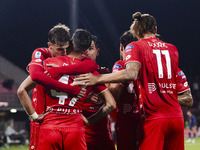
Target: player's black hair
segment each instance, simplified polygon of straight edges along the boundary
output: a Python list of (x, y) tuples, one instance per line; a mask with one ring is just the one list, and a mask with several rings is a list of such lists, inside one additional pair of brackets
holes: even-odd
[(59, 24), (55, 26), (49, 31), (48, 35), (48, 39), (50, 43), (60, 45), (58, 46), (62, 46), (64, 45), (68, 42), (69, 42), (71, 37), (70, 34), (69, 30), (71, 30), (68, 27), (63, 24), (60, 24), (59, 22)]
[(120, 38), (120, 42), (123, 46), (124, 48), (130, 43), (134, 41), (138, 41), (137, 40), (130, 31), (127, 31), (123, 33), (123, 34)]
[(72, 42), (72, 40), (70, 40), (69, 43), (69, 45), (66, 50), (66, 55), (68, 55), (74, 50)]
[(84, 52), (91, 46), (92, 38), (91, 34), (87, 30), (81, 29), (77, 29), (74, 33), (72, 37), (72, 41), (74, 49), (74, 51), (78, 52), (79, 51)]
[(134, 21), (130, 28), (131, 32), (133, 32), (136, 37), (139, 36), (137, 37), (143, 38), (143, 35), (146, 33), (154, 33), (154, 30), (157, 25), (156, 21), (154, 17), (148, 14), (142, 14), (139, 12), (137, 12), (133, 14), (133, 17)]
[(99, 49), (99, 42), (97, 36), (93, 35), (92, 36), (92, 42), (93, 40), (96, 48), (97, 49)]

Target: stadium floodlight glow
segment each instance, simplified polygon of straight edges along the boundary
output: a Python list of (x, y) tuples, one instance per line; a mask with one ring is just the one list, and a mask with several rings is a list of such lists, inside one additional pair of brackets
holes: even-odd
[(16, 113), (17, 111), (17, 109), (10, 109), (11, 114), (12, 113)]
[(70, 20), (71, 23), (70, 28), (72, 32), (76, 31), (74, 30), (77, 29), (78, 25), (78, 15), (77, 17), (78, 9), (78, 1), (76, 0), (71, 0), (71, 8), (70, 15), (71, 13)]

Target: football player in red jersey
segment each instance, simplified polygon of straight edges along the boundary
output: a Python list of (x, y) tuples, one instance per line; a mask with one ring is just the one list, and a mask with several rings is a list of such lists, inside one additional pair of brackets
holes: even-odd
[(178, 52), (175, 46), (161, 41), (155, 37), (157, 30), (157, 25), (154, 17), (148, 14), (142, 14), (138, 12), (133, 15), (134, 21), (131, 27), (131, 31), (138, 40), (138, 41), (130, 43), (126, 48), (126, 56), (125, 65), (126, 69), (115, 73), (96, 76), (89, 74), (80, 75), (76, 80), (76, 84), (85, 85), (92, 85), (97, 83), (101, 83), (122, 82), (139, 79), (137, 80), (141, 83), (142, 91), (142, 97), (144, 104), (146, 120), (143, 124), (144, 135), (144, 139), (140, 145), (140, 150), (147, 150), (145, 149), (154, 150), (161, 150), (165, 149), (176, 150), (184, 150), (184, 127), (183, 116), (181, 108), (178, 99), (176, 78), (176, 74), (178, 70)]
[[(46, 115), (42, 123), (41, 128), (40, 148), (49, 148), (47, 149), (59, 148), (68, 150), (71, 149), (77, 150), (82, 149), (87, 149), (85, 141), (85, 136), (83, 120), (80, 114), (82, 110), (83, 105), (87, 95), (92, 91), (96, 91), (100, 92), (105, 97), (106, 101), (106, 105), (99, 111), (98, 118), (95, 118), (95, 121), (103, 117), (109, 113), (115, 108), (115, 103), (114, 99), (111, 94), (106, 87), (101, 85), (102, 86), (89, 87), (85, 89), (87, 89), (86, 94), (83, 98), (79, 99), (70, 95), (71, 94), (65, 94), (51, 90), (47, 91), (46, 101), (47, 109), (52, 111)], [(75, 50), (71, 52), (68, 56), (64, 56), (55, 58), (48, 59), (44, 61), (45, 68), (48, 70), (45, 64), (48, 63), (55, 63), (60, 66), (66, 65), (70, 65), (76, 63), (80, 63), (82, 55), (85, 51), (91, 44), (91, 40), (89, 44), (88, 43), (90, 37), (88, 31), (78, 29), (74, 34), (72, 38), (72, 42)], [(68, 84), (72, 83), (74, 76), (64, 75), (58, 78), (60, 82), (64, 82)], [(80, 44), (76, 44), (79, 43), (78, 39), (83, 37), (88, 39)], [(89, 118), (89, 123), (93, 122), (94, 116)], [(59, 134), (62, 133), (62, 135)]]
[(176, 75), (177, 88), (178, 96), (178, 100), (180, 105), (184, 107), (191, 107), (193, 104), (193, 100), (190, 88), (188, 83), (187, 80), (186, 76), (183, 71), (179, 68)]
[[(117, 114), (116, 125), (117, 145), (117, 149), (120, 150), (138, 150), (139, 146), (139, 128), (141, 125), (141, 120), (142, 118), (140, 109), (143, 107), (141, 103), (139, 106), (139, 100), (138, 102), (139, 95), (136, 94), (138, 90), (137, 87), (137, 81), (128, 81), (130, 82), (122, 83), (114, 83), (110, 84), (109, 89), (115, 98), (115, 99), (117, 103)], [(112, 72), (117, 72), (126, 68), (124, 68), (125, 51), (125, 47), (130, 43), (137, 40), (137, 39), (133, 37), (132, 32), (128, 31), (121, 36), (120, 41), (120, 60), (118, 61), (114, 64)]]
[[(85, 138), (86, 138), (87, 148), (88, 150), (115, 150), (115, 145), (113, 139), (111, 131), (110, 120), (109, 120), (108, 116), (106, 116), (97, 122), (95, 123), (90, 125), (87, 125), (85, 126)], [(94, 93), (94, 91), (91, 92), (88, 97), (89, 101), (87, 103), (84, 103), (83, 114), (85, 117), (88, 117), (94, 114), (99, 111), (99, 109), (104, 105), (104, 102), (101, 100), (100, 99), (96, 93)], [(99, 44), (96, 36), (92, 35), (92, 43), (91, 43), (91, 46), (87, 49), (86, 54), (89, 58), (91, 58), (92, 60), (96, 61), (96, 58), (99, 55)], [(109, 69), (106, 68), (98, 66), (98, 72), (99, 72), (99, 74), (109, 73)], [(91, 98), (92, 100), (90, 100), (89, 98)], [(95, 100), (96, 102), (94, 102)]]
[[(47, 89), (47, 94), (45, 100), (47, 111), (52, 111), (46, 115), (42, 123), (40, 135), (41, 135), (39, 149), (46, 149), (44, 148), (51, 149), (55, 148), (68, 149), (86, 149), (86, 145), (85, 142), (83, 121), (80, 113), (82, 109), (85, 98), (81, 99), (74, 97), (69, 92), (69, 95), (65, 93), (54, 91), (56, 90)], [(80, 63), (82, 55), (84, 49), (87, 49), (91, 43), (84, 43), (89, 45), (88, 47), (86, 48), (80, 40), (83, 40), (82, 37), (87, 37), (88, 35), (86, 31), (79, 30), (74, 34), (72, 43), (73, 43), (75, 52), (74, 50), (69, 55), (70, 57), (66, 56), (53, 59), (48, 59), (44, 61), (45, 65), (45, 68), (47, 68), (46, 64), (51, 63), (57, 63), (58, 66), (65, 64), (65, 65), (70, 64), (69, 66), (74, 63)], [(115, 108), (115, 103), (111, 93), (107, 90), (105, 86), (99, 86), (95, 87), (90, 87), (87, 89), (87, 93), (91, 91), (96, 89), (101, 91), (104, 96), (106, 100), (106, 105), (101, 109), (97, 115), (97, 117), (93, 116), (89, 119), (88, 123), (92, 123), (108, 114), (112, 110)], [(73, 76), (63, 75), (60, 79), (58, 78), (61, 82), (67, 83), (71, 83), (73, 79)], [(33, 107), (27, 107), (27, 109), (31, 109), (28, 111), (34, 111)], [(68, 136), (61, 137), (60, 134), (61, 131), (63, 135), (67, 134)], [(87, 119), (85, 119), (85, 120), (87, 124)]]
[[(44, 117), (43, 111), (44, 112), (45, 108), (46, 110), (44, 100), (45, 94), (43, 85), (47, 86), (57, 90), (62, 90), (60, 91), (72, 93), (76, 95), (81, 94), (83, 94), (78, 96), (82, 96), (85, 91), (85, 90), (77, 86), (74, 86), (66, 85), (51, 78), (45, 74), (44, 75), (44, 70), (42, 65), (42, 61), (50, 57), (55, 57), (63, 55), (67, 54), (66, 53), (66, 48), (69, 46), (70, 38), (69, 28), (66, 26), (62, 24), (58, 24), (51, 29), (48, 34), (48, 38), (49, 40), (48, 44), (49, 48), (39, 48), (34, 51), (32, 55), (32, 60), (28, 67), (31, 77), (29, 75), (27, 78), (20, 86), (17, 93), (21, 102), (24, 103), (24, 101), (31, 102), (28, 92), (34, 87), (33, 91), (32, 100), (32, 104), (35, 109), (37, 119), (36, 118), (32, 118), (35, 122), (31, 121), (30, 147), (28, 147), (32, 150), (37, 149), (38, 141), (39, 128), (40, 124), (36, 122), (39, 121)], [(77, 70), (74, 69), (77, 69), (77, 65), (72, 66), (67, 68), (67, 65), (64, 69), (70, 74), (75, 72), (77, 73), (86, 72), (84, 71), (89, 72), (93, 71), (97, 69), (97, 67), (96, 63), (89, 59), (85, 59), (82, 63), (80, 63), (78, 67), (81, 67)], [(36, 87), (36, 84), (30, 79), (32, 78), (35, 82), (39, 83)], [(35, 113), (33, 112), (26, 112), (30, 115), (32, 115)], [(83, 67), (87, 69), (83, 70), (79, 69)], [(89, 66), (87, 68), (85, 67), (88, 62)], [(39, 116), (37, 114), (41, 114)]]

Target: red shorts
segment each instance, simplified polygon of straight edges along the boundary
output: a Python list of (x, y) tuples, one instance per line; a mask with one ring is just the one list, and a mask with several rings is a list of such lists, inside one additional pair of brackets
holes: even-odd
[(40, 141), (39, 146), (39, 150), (77, 150), (87, 150), (87, 148), (84, 135), (84, 129), (80, 128), (63, 128), (51, 129), (45, 128), (47, 129), (41, 128)]
[(29, 150), (38, 150), (39, 140), (40, 130), (40, 126), (38, 125), (39, 126), (33, 125), (31, 124), (30, 139), (30, 141)]
[(170, 118), (166, 119), (159, 119), (147, 121), (143, 124), (144, 136), (140, 146), (140, 150), (184, 150), (184, 122), (183, 118)]
[(40, 133), (39, 150), (87, 150), (87, 148), (85, 138), (85, 130), (83, 120), (81, 114), (66, 115), (60, 114), (52, 114), (50, 113), (46, 115), (40, 128)]

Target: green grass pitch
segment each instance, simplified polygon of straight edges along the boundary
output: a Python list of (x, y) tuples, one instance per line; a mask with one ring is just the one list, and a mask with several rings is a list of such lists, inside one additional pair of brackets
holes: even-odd
[[(196, 138), (194, 145), (192, 142), (188, 143), (185, 142), (185, 150), (200, 150), (200, 137)], [(17, 145), (11, 145), (10, 148), (6, 149), (8, 148), (2, 147), (0, 150), (28, 150), (29, 149), (28, 146), (24, 146), (20, 147)], [(187, 140), (186, 138), (185, 141)]]

